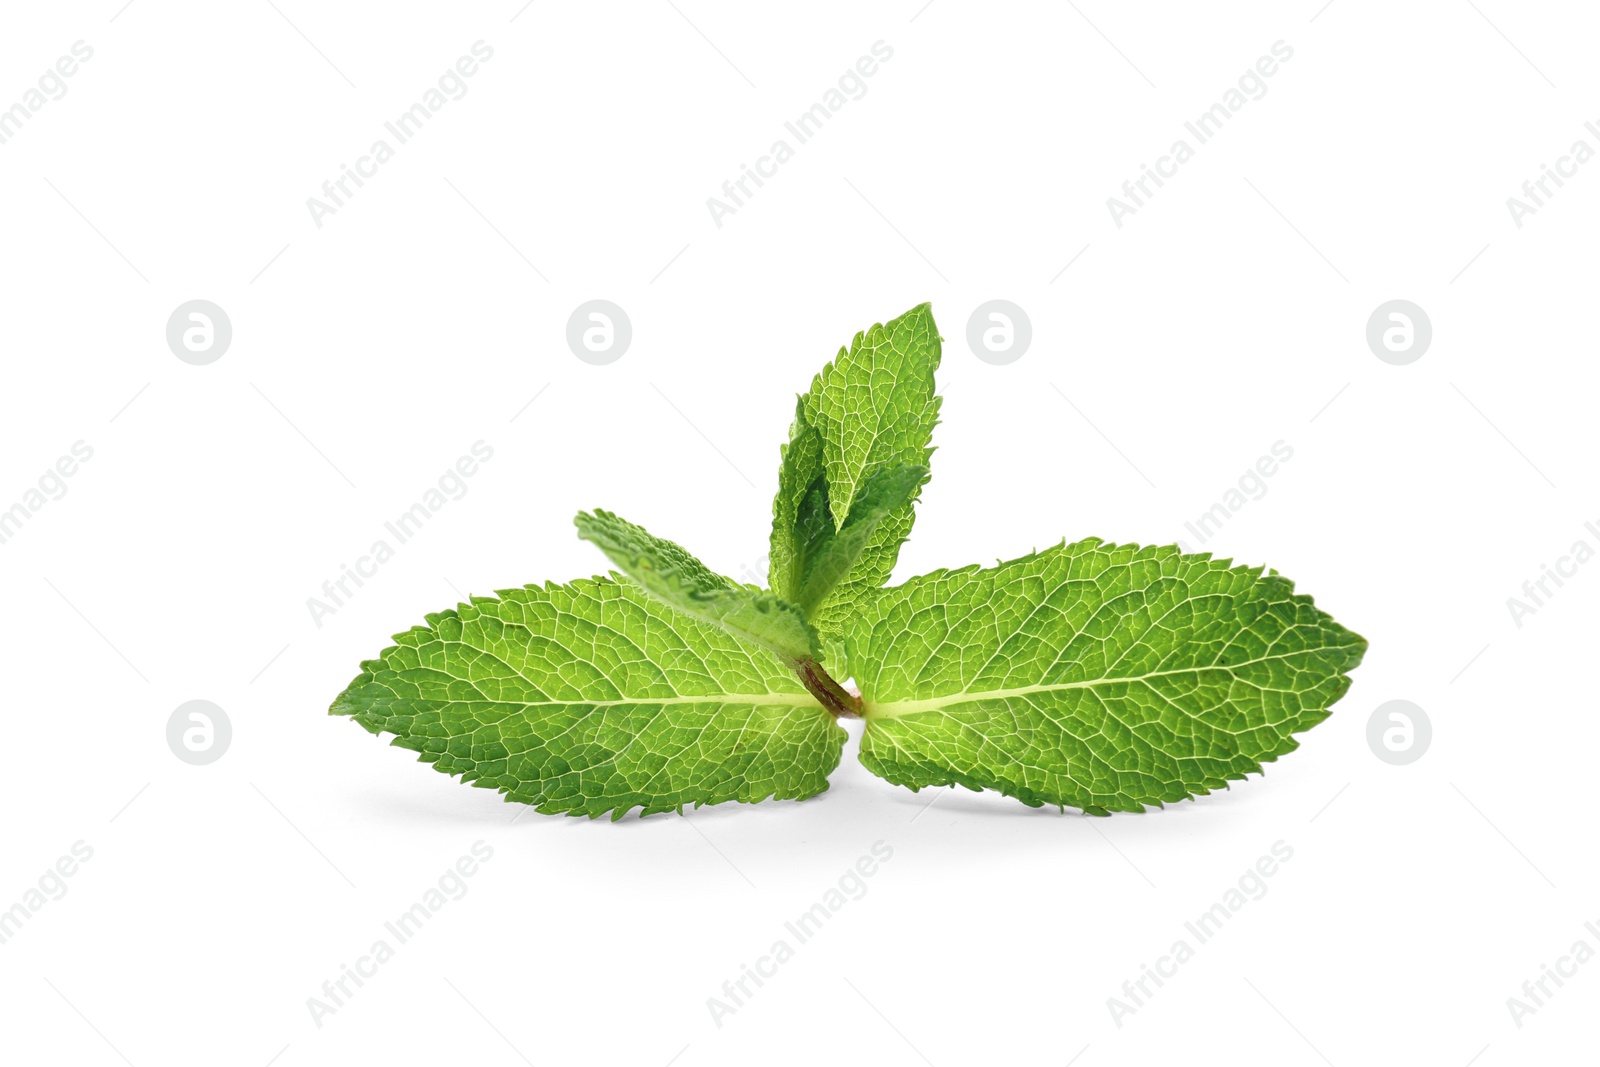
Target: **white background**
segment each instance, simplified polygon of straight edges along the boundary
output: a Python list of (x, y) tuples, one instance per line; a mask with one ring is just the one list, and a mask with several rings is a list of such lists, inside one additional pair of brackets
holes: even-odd
[[(615, 3), (307, 4), (109, 1), (8, 9), (0, 42), (0, 107), (13, 105), (79, 39), (94, 55), (0, 150), (4, 374), (0, 509), (18, 502), (79, 439), (94, 455), (0, 550), (5, 747), (0, 909), (19, 902), (78, 840), (94, 854), (0, 951), (5, 1060), (91, 1064), (600, 1063), (1510, 1064), (1590, 1061), (1600, 964), (1586, 965), (1518, 1028), (1505, 1002), (1600, 920), (1591, 820), (1596, 724), (1592, 670), (1600, 565), (1587, 565), (1517, 627), (1505, 603), (1600, 520), (1593, 480), (1595, 232), (1600, 163), (1589, 164), (1518, 229), (1505, 202), (1600, 119), (1594, 13), (1577, 4), (1419, 3), (1068, 5)], [(579, 507), (615, 508), (736, 576), (762, 567), (778, 458), (796, 394), (854, 332), (930, 299), (945, 340), (935, 471), (896, 577), (1019, 554), (1069, 536), (1171, 543), (1281, 439), (1294, 456), (1205, 548), (1279, 569), (1372, 644), (1347, 698), (1264, 777), (1168, 810), (1096, 820), (965, 792), (911, 794), (867, 775), (849, 745), (831, 790), (816, 799), (610, 823), (537, 816), (438, 774), (324, 709), (388, 636), (471, 593), (604, 570), (569, 525)], [(306, 605), (479, 439), (495, 451), (456, 499), (319, 628)], [(1105, 204), (1282, 39), (1294, 58), (1136, 214), (1115, 226)], [(305, 206), (480, 39), (495, 51), (466, 87), (319, 229)], [(319, 1027), (306, 1005), (479, 840), (494, 850), (467, 888)], [(880, 840), (894, 858), (737, 1013), (714, 1025), (707, 1003)], [(894, 56), (743, 208), (716, 227), (705, 205), (881, 39)], [(1280, 840), (1294, 858), (1121, 1027), (1107, 1005)], [(617, 363), (591, 367), (566, 348), (566, 317), (591, 297), (625, 307), (635, 338)], [(1408, 367), (1379, 362), (1363, 336), (1373, 308), (1402, 297), (1431, 316), (1433, 346)], [(967, 316), (992, 297), (1026, 308), (1034, 341), (1015, 364), (981, 363), (965, 344)], [(209, 367), (175, 359), (163, 334), (173, 308), (200, 297), (227, 310), (233, 345)], [(1435, 736), (1420, 761), (1391, 767), (1367, 748), (1367, 717), (1396, 697), (1425, 708)], [(224, 707), (234, 738), (219, 762), (190, 767), (167, 749), (167, 717), (191, 698)]]

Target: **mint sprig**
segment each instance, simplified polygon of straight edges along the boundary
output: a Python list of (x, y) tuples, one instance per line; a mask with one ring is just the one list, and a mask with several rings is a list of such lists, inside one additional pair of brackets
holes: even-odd
[(1092, 537), (990, 567), (939, 571), (885, 588), (929, 472), (940, 342), (929, 304), (857, 335), (802, 395), (781, 461), (771, 536), (769, 591), (716, 574), (683, 548), (605, 510), (578, 514), (578, 533), (605, 552), (619, 575), (503, 591), (430, 616), (369, 662), (331, 707), (444, 772), (547, 812), (618, 818), (736, 800), (803, 799), (825, 790), (846, 736), (837, 719), (864, 718), (860, 758), (869, 771), (908, 788), (957, 785), (1094, 814), (1136, 810), (1209, 793), (1298, 747), (1295, 736), (1319, 723), (1345, 691), (1367, 645), (1274, 573), (1168, 547), (1113, 545)]

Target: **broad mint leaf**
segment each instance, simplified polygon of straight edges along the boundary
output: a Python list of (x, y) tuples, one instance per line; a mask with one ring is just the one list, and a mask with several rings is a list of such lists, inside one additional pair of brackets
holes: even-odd
[(394, 745), (413, 750), (438, 770), (550, 813), (620, 817), (635, 808), (646, 814), (735, 800), (802, 799), (824, 791), (846, 734), (788, 670), (769, 653), (657, 600), (633, 582), (599, 578), (509, 590), (427, 617), (427, 625), (398, 635), (331, 705), (331, 714), (352, 716), (371, 733), (392, 732)]
[(847, 663), (861, 689), (866, 726), (860, 758), (875, 774), (913, 789), (954, 784), (999, 791), (1031, 805), (1069, 805), (1093, 814), (1136, 810), (1207, 793), (1298, 747), (1293, 735), (1317, 725), (1346, 690), (1367, 643), (1319, 610), (1284, 577), (1167, 547), (1115, 545), (1091, 538), (984, 569), (941, 570), (884, 591), (847, 627)]
[[(781, 466), (779, 496), (775, 502), (771, 575), (774, 590), (792, 599), (802, 595), (805, 540), (814, 535), (820, 503), (836, 531), (843, 531), (872, 476), (890, 467), (927, 467), (931, 453), (930, 442), (941, 402), (934, 392), (934, 374), (940, 361), (941, 341), (928, 304), (923, 304), (892, 320), (859, 333), (817, 377), (801, 402)], [(857, 599), (886, 582), (914, 520), (914, 500), (918, 483), (911, 497), (874, 520), (872, 530), (848, 572), (824, 595), (813, 599), (807, 618), (827, 636), (838, 632)]]
[(762, 646), (789, 663), (817, 655), (817, 639), (800, 611), (773, 594), (739, 584), (707, 569), (701, 561), (674, 542), (654, 536), (639, 526), (598, 508), (594, 513), (580, 512), (575, 520), (580, 537), (597, 545), (621, 571), (663, 602), (681, 611), (720, 626), (739, 637)]

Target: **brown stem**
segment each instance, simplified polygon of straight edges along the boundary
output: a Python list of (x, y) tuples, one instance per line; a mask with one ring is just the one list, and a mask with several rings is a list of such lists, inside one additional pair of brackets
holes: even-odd
[(861, 699), (843, 688), (815, 661), (807, 657), (794, 661), (793, 667), (805, 687), (835, 718), (846, 717), (861, 717), (862, 709)]

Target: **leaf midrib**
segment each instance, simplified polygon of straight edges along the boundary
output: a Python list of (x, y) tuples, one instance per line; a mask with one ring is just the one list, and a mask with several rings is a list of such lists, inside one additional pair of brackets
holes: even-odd
[[(581, 698), (562, 700), (512, 700), (483, 697), (475, 698), (427, 698), (395, 696), (402, 700), (425, 700), (431, 704), (475, 704), (504, 705), (522, 708), (547, 707), (599, 707), (695, 704), (724, 704), (738, 706), (781, 705), (801, 707), (814, 706), (821, 710), (821, 705), (809, 693), (740, 694), (739, 693), (661, 697), (632, 697), (613, 700), (593, 700)], [(471, 681), (450, 676), (455, 681)]]
[(1215, 664), (1149, 672), (1132, 676), (1091, 679), (1051, 684), (1045, 684), (981, 691), (967, 691), (919, 700), (884, 702), (863, 701), (863, 716), (870, 720), (897, 718), (924, 712), (944, 710), (952, 706), (984, 700), (1003, 699), (1056, 691), (1093, 688), (1106, 685), (1145, 682), (1154, 678), (1219, 670), (1234, 674), (1238, 668), (1324, 651), (1336, 645), (1290, 651), (1229, 664)]

